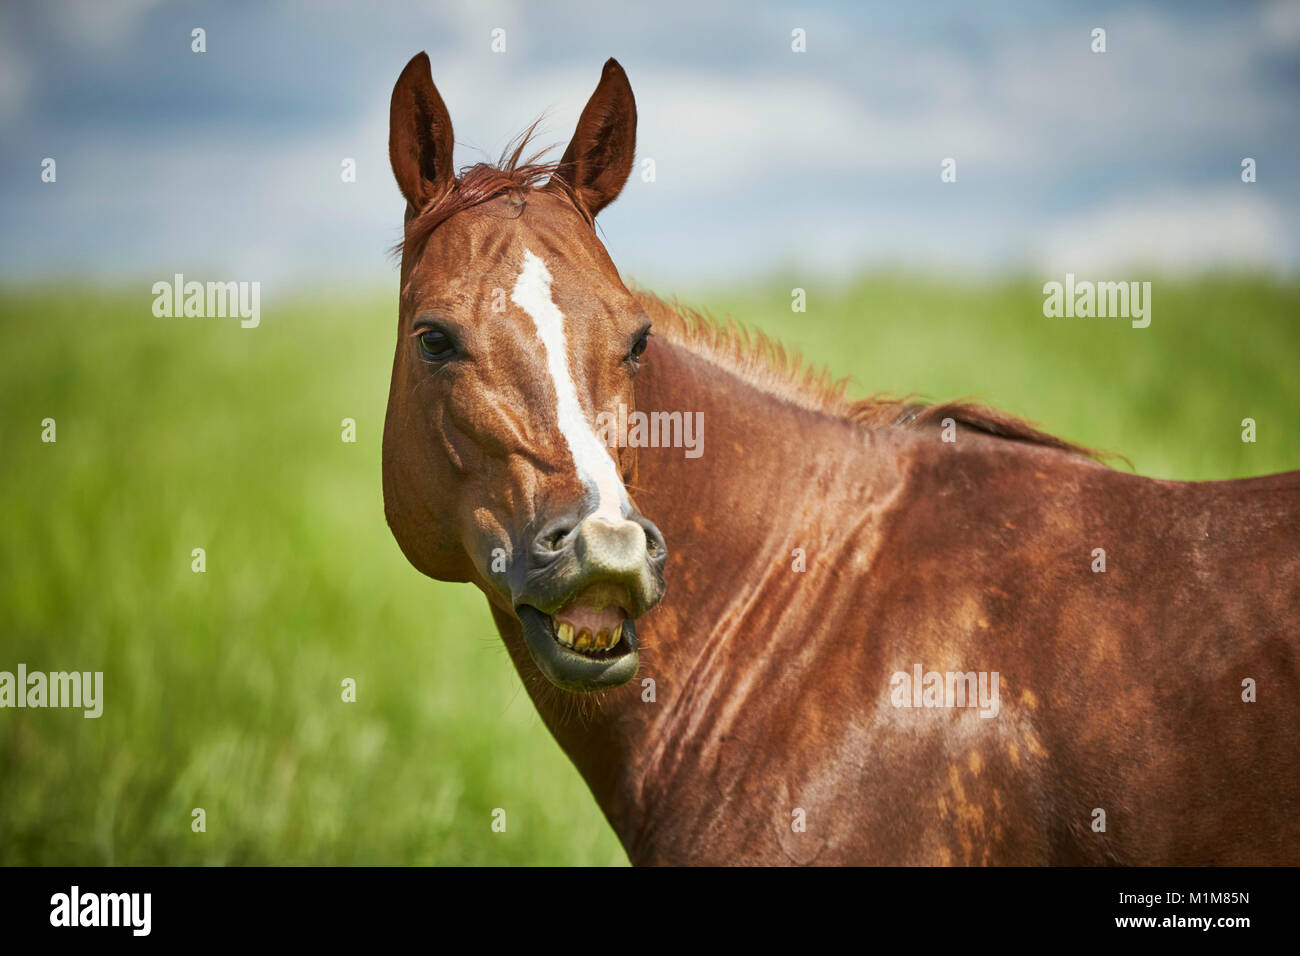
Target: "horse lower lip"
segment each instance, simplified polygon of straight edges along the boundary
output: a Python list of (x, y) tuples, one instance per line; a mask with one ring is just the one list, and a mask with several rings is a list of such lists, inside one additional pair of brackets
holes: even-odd
[(529, 605), (523, 604), (516, 608), (527, 651), (544, 676), (562, 689), (581, 692), (609, 689), (625, 683), (635, 675), (638, 666), (637, 639), (632, 621), (624, 621), (621, 639), (613, 646), (600, 651), (583, 651), (562, 644), (556, 637), (554, 618)]

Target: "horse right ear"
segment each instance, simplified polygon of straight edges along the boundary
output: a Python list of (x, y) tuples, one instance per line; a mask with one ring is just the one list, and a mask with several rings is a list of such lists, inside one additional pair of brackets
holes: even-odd
[(448, 111), (432, 80), (430, 62), (426, 53), (422, 52), (411, 59), (400, 75), (393, 90), (390, 109), (390, 160), (399, 188), (409, 204), (408, 215), (417, 213), (430, 201), (445, 192), (455, 181), (453, 162), (453, 133)]

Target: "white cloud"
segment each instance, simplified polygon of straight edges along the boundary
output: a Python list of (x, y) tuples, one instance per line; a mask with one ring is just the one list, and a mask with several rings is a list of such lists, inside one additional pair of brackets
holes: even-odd
[[(147, 15), (163, 4), (163, 0), (67, 0), (63, 3), (44, 5), (39, 8), (48, 26), (81, 50), (104, 51), (120, 47), (134, 26)], [(204, 25), (196, 21), (195, 26)]]
[(1293, 51), (1300, 48), (1300, 4), (1292, 0), (1275, 0), (1264, 8), (1262, 19), (1266, 35), (1272, 46), (1279, 49)]
[(0, 17), (0, 125), (12, 122), (22, 114), (27, 100), (32, 71), (30, 63), (15, 34), (8, 29)]
[(1165, 273), (1184, 273), (1212, 267), (1262, 267), (1283, 270), (1295, 267), (1297, 255), (1294, 236), (1281, 213), (1245, 185), (1207, 192), (1171, 191), (1156, 196), (1136, 196), (1114, 201), (1053, 226), (1047, 233), (1040, 260), (1052, 275), (1072, 271), (1075, 275), (1117, 277), (1121, 271), (1145, 268)]

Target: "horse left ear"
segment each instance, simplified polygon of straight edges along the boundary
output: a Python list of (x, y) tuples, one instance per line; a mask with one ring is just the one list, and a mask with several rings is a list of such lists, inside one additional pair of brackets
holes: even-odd
[(553, 176), (566, 184), (593, 217), (618, 196), (630, 175), (635, 154), (636, 108), (631, 87), (623, 68), (611, 57), (605, 64), (600, 82), (581, 114), (575, 133)]

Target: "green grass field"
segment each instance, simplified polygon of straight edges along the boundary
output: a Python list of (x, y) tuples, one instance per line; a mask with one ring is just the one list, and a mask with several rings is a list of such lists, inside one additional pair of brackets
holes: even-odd
[[(155, 319), (147, 282), (134, 289), (43, 287), (0, 292), (3, 339), (3, 527), (0, 531), (0, 669), (104, 671), (105, 705), (98, 721), (69, 710), (0, 710), (0, 864), (622, 864), (627, 859), (582, 782), (538, 720), (493, 630), (484, 600), (473, 588), (432, 583), (407, 565), (385, 526), (380, 489), (380, 440), (395, 331), (395, 294), (263, 296), (261, 328), (243, 330), (234, 319)], [(835, 291), (810, 287), (807, 314), (791, 315), (788, 282), (697, 297), (690, 302), (759, 326), (851, 379), (855, 394), (917, 392), (933, 399), (973, 396), (1032, 419), (1064, 437), (1127, 455), (1141, 474), (1182, 479), (1232, 478), (1300, 468), (1300, 286), (1247, 276), (1155, 282), (1152, 326), (1135, 331), (1122, 319), (1044, 319), (1039, 282), (1013, 279), (967, 285), (897, 274), (868, 277)], [(340, 441), (341, 419), (357, 420), (357, 443)], [(1240, 441), (1245, 416), (1257, 421), (1257, 443)], [(206, 573), (191, 572), (191, 550), (206, 549)], [(40, 441), (44, 418), (57, 421), (57, 443)], [(341, 701), (340, 682), (357, 681), (357, 703)], [(506, 809), (507, 832), (491, 831), (492, 809)], [(207, 832), (190, 831), (194, 807), (206, 810)]]

